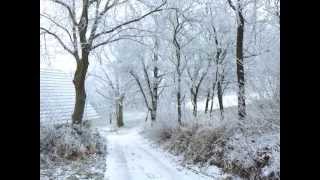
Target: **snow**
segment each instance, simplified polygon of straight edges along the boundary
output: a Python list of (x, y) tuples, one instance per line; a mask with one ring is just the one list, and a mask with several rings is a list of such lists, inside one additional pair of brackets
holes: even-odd
[[(228, 94), (223, 96), (223, 104), (225, 108), (229, 107), (236, 106), (238, 102), (238, 98), (237, 94)], [(206, 99), (202, 100), (199, 100), (198, 105), (197, 103), (198, 109), (198, 111), (204, 111), (205, 109)], [(258, 93), (250, 92), (252, 93), (248, 94), (247, 101), (247, 103), (250, 103), (251, 101), (251, 99), (258, 98)], [(213, 109), (219, 109), (219, 106), (217, 97), (215, 95), (213, 103)], [(193, 102), (189, 101), (187, 103), (187, 108), (191, 110), (193, 108), (192, 103)]]
[[(108, 155), (107, 153), (105, 180), (148, 180), (152, 179), (167, 180), (177, 180), (181, 179), (186, 180), (212, 180), (213, 177), (202, 174), (195, 170), (181, 166), (172, 155), (155, 146), (152, 144), (140, 134), (143, 126), (137, 126), (133, 127), (128, 127), (121, 129), (115, 129), (108, 127), (104, 127), (100, 128), (100, 132), (107, 140), (107, 147)], [(218, 168), (212, 167), (208, 171), (213, 174), (215, 179), (222, 179), (224, 176)], [(137, 121), (138, 115), (142, 116), (142, 114), (131, 113), (130, 116), (132, 121)], [(143, 123), (143, 118), (139, 120)]]

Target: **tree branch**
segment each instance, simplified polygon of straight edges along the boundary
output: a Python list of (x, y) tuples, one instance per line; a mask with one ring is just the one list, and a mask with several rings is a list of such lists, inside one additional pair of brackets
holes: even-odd
[(139, 79), (135, 73), (131, 70), (129, 73), (131, 74), (137, 83), (142, 94), (146, 105), (149, 111), (150, 109), (151, 111), (151, 107), (150, 107), (146, 96), (141, 84)]
[(48, 34), (54, 37), (60, 44), (65, 50), (74, 56), (75, 56), (75, 53), (65, 45), (58, 35), (57, 35), (54, 33), (46, 29), (47, 28), (40, 27), (40, 29), (44, 31)]
[(55, 24), (56, 26), (62, 29), (62, 30), (66, 32), (71, 42), (73, 43), (73, 40), (70, 33), (65, 27), (58, 23), (50, 17), (44, 14), (39, 13), (41, 14), (39, 15), (47, 19), (51, 22)]
[(232, 0), (227, 0), (230, 7), (235, 11), (236, 11), (236, 8), (232, 2)]
[(78, 25), (75, 18), (75, 14), (73, 14), (71, 9), (70, 6), (63, 2), (59, 0), (50, 0), (56, 3), (61, 5), (66, 8), (72, 21), (74, 25)]
[(114, 27), (109, 30), (101, 32), (96, 34), (93, 38), (94, 39), (102, 35), (108, 34), (115, 31), (116, 30), (124, 26), (132, 23), (137, 22), (143, 19), (149, 15), (159, 11), (162, 11), (161, 7), (163, 7), (166, 3), (166, 1), (163, 2), (163, 3), (153, 10), (139, 17), (123, 23)]

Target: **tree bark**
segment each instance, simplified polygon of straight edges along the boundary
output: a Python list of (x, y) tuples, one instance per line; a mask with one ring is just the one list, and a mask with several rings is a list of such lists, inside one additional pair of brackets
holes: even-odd
[(181, 118), (182, 114), (181, 109), (181, 97), (180, 84), (180, 80), (179, 82), (180, 78), (179, 77), (178, 81), (178, 85), (177, 100), (177, 107), (178, 117), (178, 121), (179, 125), (182, 125)]
[(151, 121), (154, 122), (156, 121), (156, 111), (154, 110), (152, 110), (150, 114), (151, 114)]
[(193, 113), (194, 117), (197, 117), (197, 99), (196, 95), (194, 95), (193, 100)]
[(210, 91), (209, 89), (207, 95), (206, 99), (205, 110), (205, 114), (207, 114), (209, 106), (210, 98)]
[(210, 118), (212, 115), (213, 110), (214, 96), (215, 88), (216, 84), (216, 80), (213, 84), (212, 89), (211, 101), (210, 110)]
[(155, 51), (153, 61), (154, 61), (153, 76), (153, 87), (152, 93), (151, 95), (153, 96), (152, 100), (152, 104), (151, 119), (152, 121), (156, 121), (157, 112), (158, 96), (159, 77), (158, 74), (159, 69), (158, 68), (158, 53), (157, 55), (158, 47), (158, 42), (157, 39), (155, 43), (156, 53)]
[(181, 25), (179, 21), (178, 15), (178, 11), (176, 9), (175, 13), (177, 26), (174, 26), (173, 40), (173, 44), (175, 48), (175, 53), (177, 62), (176, 66), (177, 80), (177, 110), (178, 116), (177, 120), (179, 125), (181, 126), (182, 124), (181, 117), (182, 119), (182, 114), (181, 105), (182, 101), (181, 92), (181, 78), (182, 74), (181, 65), (181, 48), (178, 39), (177, 39), (179, 31), (181, 31), (177, 28)]
[(75, 86), (76, 96), (76, 100), (74, 110), (72, 117), (72, 120), (73, 124), (81, 124), (82, 122), (86, 99), (85, 84), (85, 80), (87, 71), (89, 64), (89, 47), (87, 43), (86, 36), (87, 29), (88, 23), (88, 0), (84, 0), (83, 2), (83, 6), (80, 23), (82, 24), (82, 28), (79, 29), (79, 34), (81, 45), (81, 59), (77, 59), (77, 68), (75, 73), (73, 82)]
[(212, 115), (213, 110), (214, 96), (214, 92), (212, 92), (211, 100), (210, 111), (210, 118)]
[(246, 115), (245, 90), (245, 84), (244, 67), (243, 48), (244, 28), (244, 22), (245, 20), (242, 13), (242, 9), (241, 5), (240, 0), (237, 1), (237, 7), (233, 4), (231, 0), (227, 0), (231, 8), (236, 12), (237, 20), (237, 28), (236, 57), (237, 72), (238, 92), (238, 114), (239, 120), (241, 120), (245, 119)]
[(238, 14), (239, 20), (237, 30), (237, 40), (236, 57), (237, 71), (238, 91), (238, 115), (240, 120), (243, 120), (246, 116), (246, 112), (245, 93), (245, 80), (244, 71), (243, 46), (244, 26), (244, 19), (242, 15), (240, 10), (238, 10)]
[(177, 80), (178, 82), (177, 87), (178, 85), (177, 92), (177, 107), (178, 117), (178, 121), (179, 125), (182, 125), (181, 116), (182, 118), (181, 104), (182, 100), (181, 99), (181, 77), (180, 62), (181, 64), (180, 59), (181, 61), (180, 56), (180, 49), (178, 48), (176, 49), (177, 63), (178, 61), (177, 65), (176, 69), (177, 69), (178, 80)]
[(218, 98), (219, 106), (221, 118), (222, 121), (224, 118), (224, 114), (223, 99), (223, 94), (222, 87), (220, 79), (217, 84), (217, 92), (218, 90), (217, 94)]
[(116, 114), (117, 118), (116, 116), (117, 122), (117, 126), (120, 127), (124, 126), (123, 117), (123, 97), (121, 97), (117, 100), (116, 105)]
[(205, 72), (201, 77), (199, 81), (196, 85), (193, 85), (190, 89), (191, 95), (191, 99), (193, 106), (193, 113), (194, 117), (197, 117), (197, 100), (199, 92), (200, 87), (203, 80), (206, 74)]
[(74, 84), (76, 94), (74, 110), (72, 116), (72, 123), (75, 124), (81, 124), (82, 122), (84, 112), (85, 108), (86, 97), (85, 86), (85, 80), (87, 71), (89, 64), (88, 59), (88, 55), (86, 55), (82, 57), (82, 58), (77, 64), (77, 69), (76, 69), (73, 82)]

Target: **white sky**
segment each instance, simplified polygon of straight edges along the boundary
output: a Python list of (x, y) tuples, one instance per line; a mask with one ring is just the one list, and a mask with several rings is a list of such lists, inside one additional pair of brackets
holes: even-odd
[(47, 68), (58, 69), (65, 72), (70, 73), (75, 71), (76, 67), (75, 59), (71, 56), (66, 54), (57, 54), (51, 57), (50, 58), (50, 65), (46, 63), (40, 63), (40, 68)]
[[(54, 39), (47, 37), (47, 49), (50, 49), (51, 52), (49, 52), (50, 57), (49, 58), (47, 57), (50, 62), (50, 67), (49, 64), (47, 62), (41, 61), (40, 62), (40, 68), (49, 68), (58, 69), (67, 73), (74, 72), (76, 68), (76, 63), (74, 58), (70, 55), (66, 53)], [(40, 12), (46, 12), (50, 11), (50, 6), (48, 3), (48, 1), (42, 0), (40, 0)], [(57, 49), (59, 49), (59, 53), (57, 52), (53, 52), (52, 53), (51, 48), (54, 47)], [(39, 57), (42, 58), (44, 57)]]
[[(65, 51), (57, 41), (52, 37), (46, 36), (47, 42), (47, 53), (48, 53), (50, 57), (45, 56), (45, 59), (50, 61), (50, 65), (45, 61), (43, 57), (40, 58), (42, 58), (40, 62), (40, 68), (51, 68), (60, 70), (69, 73), (73, 73), (76, 69), (76, 63), (74, 57)], [(46, 0), (40, 0), (40, 12), (43, 13), (48, 13), (53, 10), (52, 9), (50, 2)], [(91, 57), (89, 68), (89, 71), (94, 68), (94, 66), (98, 63), (94, 61), (94, 57)], [(121, 9), (118, 13), (118, 15), (125, 15), (125, 11), (122, 12)], [(42, 38), (44, 37), (39, 37)]]

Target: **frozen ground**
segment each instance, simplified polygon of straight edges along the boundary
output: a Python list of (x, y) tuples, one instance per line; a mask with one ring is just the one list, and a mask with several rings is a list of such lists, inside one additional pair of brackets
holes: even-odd
[[(155, 179), (162, 180), (201, 180), (224, 179), (225, 177), (218, 168), (212, 168), (209, 176), (197, 173), (180, 165), (173, 156), (154, 146), (140, 134), (141, 126), (128, 126), (119, 130), (108, 127), (104, 127), (100, 128), (101, 134), (107, 138), (107, 147), (108, 151), (106, 163), (106, 167), (105, 180), (151, 180)], [(143, 122), (143, 113), (129, 113), (125, 119), (128, 124), (136, 124), (135, 121)]]

